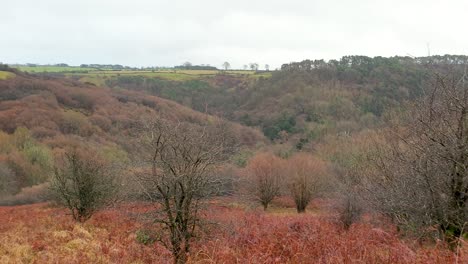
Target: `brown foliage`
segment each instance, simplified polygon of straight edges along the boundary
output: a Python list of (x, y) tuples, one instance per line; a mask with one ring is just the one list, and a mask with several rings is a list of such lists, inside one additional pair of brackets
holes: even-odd
[(323, 194), (327, 187), (328, 181), (330, 182), (332, 178), (331, 174), (326, 163), (318, 158), (306, 153), (299, 153), (287, 160), (288, 164), (288, 186), (291, 194), (295, 202), (297, 211), (301, 213), (305, 212), (307, 206), (311, 200), (318, 197)]
[(250, 160), (246, 168), (249, 174), (249, 183), (251, 190), (255, 197), (262, 205), (265, 210), (274, 198), (280, 195), (283, 187), (286, 170), (285, 160), (282, 159), (270, 153), (259, 153)]
[(452, 237), (461, 237), (465, 232), (468, 219), (468, 89), (466, 76), (441, 76), (437, 75), (426, 97), (410, 108), (409, 112), (395, 118), (391, 131), (385, 134), (385, 141), (368, 156), (372, 170), (366, 169), (364, 182), (370, 201), (381, 211), (392, 216), (394, 220), (407, 230), (418, 232), (437, 229), (441, 235)]

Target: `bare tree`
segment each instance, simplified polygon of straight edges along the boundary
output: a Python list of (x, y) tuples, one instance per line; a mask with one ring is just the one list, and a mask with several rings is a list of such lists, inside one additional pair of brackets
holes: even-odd
[(226, 63), (225, 61), (222, 65), (226, 72), (231, 66), (230, 63), (226, 61)]
[(260, 153), (253, 157), (248, 163), (247, 168), (251, 178), (250, 180), (252, 191), (265, 210), (267, 209), (272, 200), (281, 194), (281, 192), (286, 165), (284, 160), (270, 153)]
[(270, 68), (269, 64), (265, 64), (265, 70), (268, 71), (270, 70)]
[(161, 226), (161, 231), (157, 239), (166, 247), (171, 250), (174, 257), (174, 263), (185, 263), (190, 249), (190, 245), (202, 221), (200, 213), (204, 199), (217, 193), (220, 182), (213, 172), (220, 164), (227, 160), (234, 148), (234, 141), (228, 126), (224, 123), (220, 122), (202, 127), (187, 123), (171, 123), (158, 120), (145, 123), (141, 139), (144, 161), (141, 165), (142, 170), (136, 174), (144, 192), (149, 200), (159, 206), (153, 217), (154, 222)]
[(307, 206), (312, 199), (318, 197), (325, 190), (326, 184), (326, 177), (329, 176), (327, 170), (327, 166), (325, 162), (311, 155), (303, 153), (299, 153), (288, 159), (288, 186), (296, 205), (297, 212), (301, 213), (305, 212)]
[(396, 122), (391, 133), (386, 137), (386, 141), (369, 155), (372, 167), (367, 169), (365, 183), (370, 200), (381, 211), (390, 215), (400, 226), (420, 231), (434, 226), (438, 227), (440, 234), (450, 237), (460, 237), (467, 222), (468, 176), (468, 89), (466, 85), (467, 77), (465, 73), (461, 79), (453, 76), (436, 76), (430, 90), (425, 97), (412, 107), (410, 111)]
[(88, 149), (84, 150), (73, 148), (65, 153), (55, 169), (54, 177), (52, 179), (50, 188), (58, 203), (62, 204), (70, 210), (75, 221), (84, 222), (90, 218), (95, 212), (103, 207), (110, 205), (114, 200), (115, 195), (118, 189), (118, 183), (115, 176), (116, 174), (110, 168), (109, 163), (102, 159), (93, 151)]
[(377, 132), (372, 130), (355, 133), (351, 136), (348, 134), (343, 134), (337, 137), (329, 138), (326, 143), (317, 145), (315, 148), (316, 152), (327, 160), (331, 161), (333, 172), (333, 194), (336, 202), (335, 205), (338, 213), (339, 219), (344, 228), (348, 230), (351, 225), (359, 220), (366, 207), (361, 196), (361, 184), (360, 180), (362, 175), (366, 173), (366, 168), (370, 168), (367, 156), (370, 149), (375, 147), (376, 141), (374, 140)]

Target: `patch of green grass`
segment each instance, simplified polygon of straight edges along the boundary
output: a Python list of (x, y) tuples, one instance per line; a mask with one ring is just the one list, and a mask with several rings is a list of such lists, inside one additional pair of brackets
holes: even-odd
[(5, 71), (0, 71), (0, 80), (4, 80), (15, 77), (16, 75), (13, 73)]
[(100, 72), (85, 73), (69, 74), (75, 76), (80, 76), (80, 82), (88, 82), (93, 83), (97, 85), (104, 85), (106, 79), (114, 78), (120, 76), (142, 76), (150, 78), (158, 78), (166, 80), (177, 81), (184, 81), (200, 79), (201, 75), (192, 75), (180, 73), (162, 72), (152, 72), (148, 71), (144, 72), (138, 71), (117, 71), (119, 72), (111, 71), (98, 71)]
[(93, 84), (97, 86), (105, 86), (105, 79), (107, 78), (97, 75), (87, 74), (89, 75), (82, 75), (84, 76), (80, 78), (79, 81), (83, 83), (89, 83)]
[[(94, 70), (94, 71), (79, 73), (69, 73), (63, 72), (68, 76), (79, 76), (81, 82), (87, 82), (92, 83), (98, 86), (104, 86), (107, 79), (111, 79), (120, 76), (142, 76), (148, 78), (157, 78), (165, 80), (176, 81), (205, 80), (222, 72), (217, 70), (171, 70), (149, 71), (138, 70), (136, 71), (126, 70), (118, 71), (108, 70), (110, 71), (102, 70)], [(254, 71), (229, 70), (223, 73), (240, 77), (242, 76), (255, 79), (262, 77), (266, 78), (271, 77), (271, 72), (262, 72), (258, 73)]]

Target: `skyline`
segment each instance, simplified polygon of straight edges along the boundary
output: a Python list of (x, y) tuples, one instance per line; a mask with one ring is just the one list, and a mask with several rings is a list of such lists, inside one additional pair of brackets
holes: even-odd
[(277, 0), (252, 2), (244, 0), (228, 3), (211, 0), (191, 1), (138, 0), (133, 2), (104, 0), (98, 1), (21, 0), (2, 3), (4, 14), (0, 19), (0, 33), (6, 41), (0, 43), (0, 61), (11, 64), (22, 63), (54, 64), (65, 63), (72, 65), (89, 64), (118, 64), (136, 67), (165, 66), (171, 67), (189, 61), (196, 65), (209, 64), (219, 68), (224, 61), (230, 62), (232, 67), (238, 69), (251, 62), (258, 62), (261, 68), (268, 63), (271, 69), (279, 68), (281, 64), (308, 59), (338, 59), (345, 55), (385, 56), (426, 56), (430, 50), (431, 55), (458, 54), (468, 54), (468, 37), (459, 32), (464, 22), (464, 10), (468, 10), (468, 3), (463, 1), (401, 1), (375, 1), (365, 0), (349, 2), (337, 1), (313, 1), (293, 0), (286, 3)]

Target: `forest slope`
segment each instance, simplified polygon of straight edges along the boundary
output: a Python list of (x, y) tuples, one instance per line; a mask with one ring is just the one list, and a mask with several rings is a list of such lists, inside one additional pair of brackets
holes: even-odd
[(308, 142), (319, 140), (326, 134), (348, 133), (378, 126), (384, 113), (389, 110), (397, 108), (406, 102), (414, 100), (422, 95), (425, 80), (435, 71), (443, 71), (461, 65), (468, 60), (466, 56), (447, 55), (418, 58), (402, 57), (384, 57), (346, 56), (338, 60), (325, 61), (321, 60), (308, 60), (283, 65), (281, 70), (271, 72), (271, 77), (265, 78), (261, 77), (254, 79), (220, 73), (210, 78), (200, 78), (192, 80), (167, 80), (145, 76), (114, 76), (105, 81), (107, 87), (142, 91), (173, 100), (199, 111), (205, 111), (248, 126), (259, 127), (268, 138), (282, 142), (289, 141), (299, 148)]
[[(68, 79), (36, 76), (10, 69), (8, 70), (17, 76), (0, 81), (0, 151), (0, 166), (1, 174), (0, 194), (15, 194), (22, 188), (46, 182), (53, 167), (54, 154), (70, 145), (83, 144), (99, 150), (104, 155), (122, 161), (128, 161), (128, 153), (133, 146), (129, 136), (143, 119), (156, 118), (179, 122), (186, 122), (202, 125), (213, 121), (214, 117), (196, 111), (172, 101), (135, 91), (112, 89), (85, 84)], [(240, 144), (248, 147), (264, 141), (260, 131), (234, 123), (229, 123)]]

